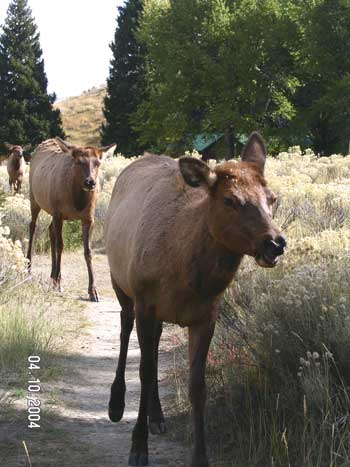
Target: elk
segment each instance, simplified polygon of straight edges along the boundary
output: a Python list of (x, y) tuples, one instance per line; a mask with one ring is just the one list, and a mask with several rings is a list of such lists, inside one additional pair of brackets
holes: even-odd
[(61, 259), (63, 248), (62, 228), (65, 220), (80, 220), (82, 224), (84, 254), (87, 266), (89, 281), (88, 292), (90, 300), (94, 302), (99, 301), (93, 274), (91, 246), (94, 216), (98, 193), (98, 174), (101, 160), (114, 152), (116, 145), (101, 148), (87, 147), (79, 147), (55, 137), (40, 144), (33, 154), (29, 173), (31, 214), (30, 233), (28, 252), (27, 257), (29, 261), (29, 271), (31, 266), (33, 242), (39, 213), (42, 208), (53, 217), (49, 230), (52, 264), (51, 273), (51, 286), (61, 292)]
[(165, 432), (166, 428), (158, 393), (157, 376), (158, 346), (162, 331), (162, 321), (188, 327), (190, 376), (189, 393), (193, 411), (194, 443), (191, 467), (208, 467), (204, 430), (204, 409), (206, 397), (205, 380), (206, 359), (218, 314), (218, 303), (221, 295), (233, 279), (244, 255), (253, 256), (259, 266), (273, 268), (284, 251), (287, 242), (272, 221), (272, 206), (277, 198), (267, 186), (263, 175), (266, 156), (265, 144), (259, 133), (253, 132), (249, 138), (239, 162), (228, 161), (211, 169), (202, 161), (189, 157), (182, 157), (177, 161), (165, 156), (148, 155), (130, 164), (121, 174), (114, 187), (105, 222), (105, 239), (112, 284), (122, 308), (121, 317), (120, 354), (109, 402), (109, 419), (115, 423), (122, 419), (125, 403), (125, 370), (129, 338), (135, 319), (141, 354), (140, 368), (141, 390), (139, 413), (132, 435), (132, 445), (129, 460), (129, 466), (148, 466), (148, 429), (154, 434)]
[(4, 144), (9, 151), (7, 169), (9, 177), (9, 184), (11, 193), (20, 193), (22, 185), (25, 168), (25, 163), (23, 155), (23, 151), (26, 150), (27, 146), (23, 148), (18, 145), (14, 145), (7, 143)]

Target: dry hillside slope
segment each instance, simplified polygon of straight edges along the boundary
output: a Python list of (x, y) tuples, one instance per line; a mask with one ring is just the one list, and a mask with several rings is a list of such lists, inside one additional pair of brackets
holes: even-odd
[(76, 144), (98, 146), (100, 145), (100, 136), (99, 129), (104, 118), (102, 110), (103, 106), (103, 100), (106, 94), (106, 86), (94, 87), (79, 96), (68, 98), (57, 103), (57, 107), (61, 110), (64, 130), (70, 142)]

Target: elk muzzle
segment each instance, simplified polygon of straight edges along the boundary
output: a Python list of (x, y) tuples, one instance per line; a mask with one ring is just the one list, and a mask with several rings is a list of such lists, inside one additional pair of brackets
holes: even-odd
[(84, 183), (84, 190), (87, 191), (94, 191), (94, 190), (96, 187), (96, 181), (92, 178), (90, 177), (86, 179)]
[(263, 267), (270, 268), (274, 267), (277, 263), (281, 255), (283, 255), (287, 244), (285, 238), (281, 235), (279, 235), (274, 238), (270, 236), (266, 237), (263, 242), (261, 250), (255, 257), (256, 263)]

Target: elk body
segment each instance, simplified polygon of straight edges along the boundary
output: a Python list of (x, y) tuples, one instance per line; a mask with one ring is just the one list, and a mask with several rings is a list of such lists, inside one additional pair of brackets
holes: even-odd
[(273, 267), (283, 253), (286, 242), (272, 221), (272, 206), (276, 198), (267, 187), (263, 175), (266, 154), (264, 142), (258, 133), (252, 133), (239, 162), (225, 162), (212, 170), (203, 162), (186, 156), (177, 161), (165, 156), (146, 156), (129, 165), (118, 178), (110, 202), (105, 225), (105, 239), (113, 287), (121, 305), (121, 339), (118, 365), (109, 403), (109, 418), (115, 422), (122, 418), (124, 409), (125, 381), (124, 375), (129, 338), (135, 319), (141, 352), (140, 372), (141, 384), (141, 397), (138, 418), (133, 431), (129, 466), (148, 466), (148, 429), (153, 433), (163, 433), (165, 429), (164, 417), (159, 399), (157, 381), (157, 356), (163, 321), (189, 328), (190, 398), (193, 410), (194, 446), (191, 467), (207, 467), (203, 412), (206, 398), (205, 377), (206, 358), (214, 330), (220, 296), (232, 280), (244, 255), (253, 256), (262, 267)]
[(23, 155), (23, 148), (18, 145), (13, 145), (6, 143), (5, 144), (9, 151), (7, 166), (7, 169), (9, 177), (9, 184), (11, 192), (20, 193), (22, 185), (25, 168), (25, 163)]
[(63, 248), (63, 239), (62, 235), (63, 221), (80, 220), (82, 225), (84, 252), (89, 278), (88, 294), (91, 301), (98, 301), (98, 294), (95, 286), (92, 262), (91, 244), (95, 210), (98, 193), (98, 176), (100, 161), (108, 153), (114, 153), (115, 145), (104, 148), (78, 147), (57, 138), (45, 141), (39, 145), (32, 157), (29, 176), (30, 190), (31, 216), (29, 245), (27, 257), (31, 266), (33, 242), (39, 213), (42, 208), (52, 216), (52, 222), (49, 228), (52, 261), (51, 280), (53, 286), (61, 291), (61, 259)]

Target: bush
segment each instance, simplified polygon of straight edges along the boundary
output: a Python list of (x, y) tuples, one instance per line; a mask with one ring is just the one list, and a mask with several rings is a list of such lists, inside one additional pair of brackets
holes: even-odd
[[(221, 304), (221, 313), (208, 358), (207, 382), (209, 400), (207, 421), (209, 442), (213, 439), (212, 453), (215, 461), (222, 461), (219, 465), (236, 467), (269, 466), (317, 467), (350, 465), (350, 365), (348, 356), (350, 352), (350, 224), (350, 157), (334, 156), (319, 159), (309, 151), (303, 155), (297, 147), (266, 161), (266, 180), (279, 197), (279, 205), (275, 211), (276, 223), (284, 226), (288, 241), (288, 247), (285, 257), (277, 267), (269, 271), (258, 267), (252, 259), (245, 259), (232, 285), (225, 294)], [(177, 410), (188, 407), (186, 378), (188, 373), (182, 370), (182, 360), (177, 356), (174, 382), (177, 389)]]
[(23, 255), (21, 245), (19, 241), (14, 242), (9, 238), (10, 230), (7, 226), (3, 226), (1, 214), (0, 217), (0, 290), (3, 292), (6, 286), (18, 280), (21, 280), (26, 270), (26, 261)]

